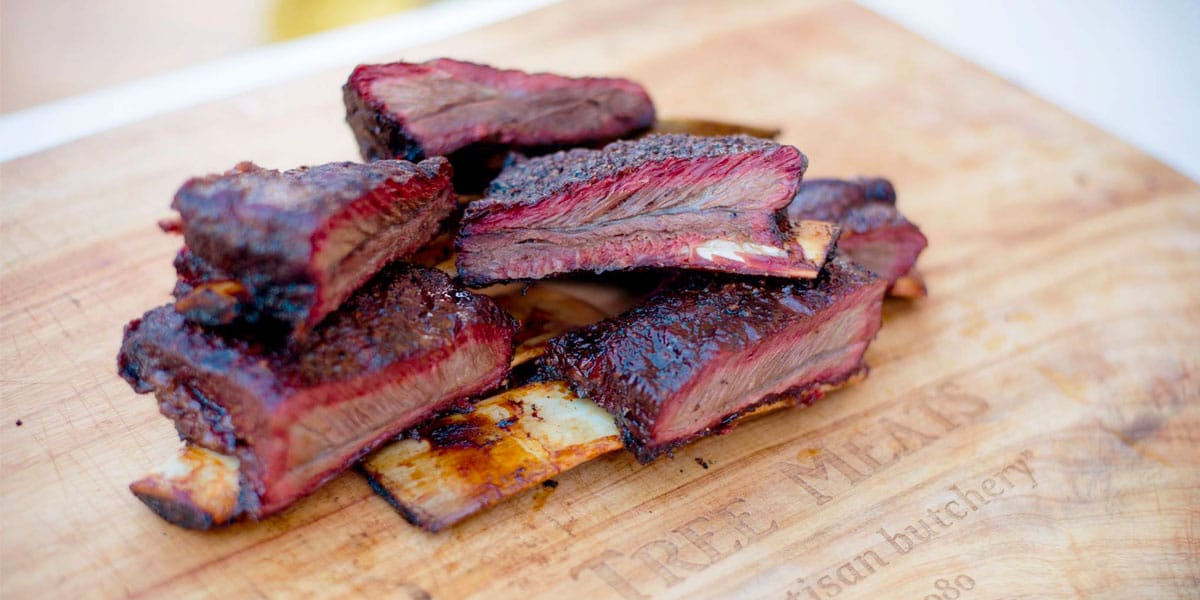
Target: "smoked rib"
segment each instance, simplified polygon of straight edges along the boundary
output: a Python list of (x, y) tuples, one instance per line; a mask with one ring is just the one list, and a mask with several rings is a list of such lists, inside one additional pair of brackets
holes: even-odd
[(480, 189), (498, 169), (509, 151), (535, 155), (570, 147), (600, 145), (645, 130), (656, 121), (652, 100), (641, 86), (627, 79), (590, 77), (574, 78), (545, 73), (529, 73), (445, 58), (419, 63), (403, 62), (357, 66), (343, 88), (346, 120), (355, 135), (364, 160), (395, 158), (415, 160), (438, 155), (449, 156), (459, 175), (457, 186), (464, 189)]
[(599, 404), (614, 416), (627, 448), (645, 463), (691, 440), (722, 431), (741, 414), (786, 396), (804, 405), (818, 399), (826, 388), (837, 387), (865, 373), (864, 352), (881, 325), (881, 305), (886, 282), (844, 258), (831, 261), (818, 279), (796, 280), (691, 274), (678, 279), (631, 311), (552, 340), (543, 358), (550, 373), (569, 382), (580, 395)]
[(611, 144), (600, 150), (577, 149), (518, 162), (508, 167), (492, 183), (485, 197), (468, 205), (456, 243), (458, 272), (467, 285), (481, 285), (502, 281), (540, 278), (576, 271), (599, 272), (651, 267), (673, 267), (799, 278), (815, 278), (837, 238), (837, 225), (819, 220), (788, 221), (783, 212), (796, 193), (808, 161), (797, 148), (746, 136), (706, 137), (681, 134), (664, 134)]
[(169, 305), (155, 309), (128, 325), (118, 361), (119, 372), (138, 393), (155, 393), (162, 413), (173, 420), (180, 436), (190, 443), (237, 460), (244, 493), (236, 516), (260, 518), (279, 511), (342, 471), (390, 437), (450, 405), (496, 387), (509, 373), (515, 324), (493, 301), (456, 286), (440, 271), (397, 264), (384, 270), (313, 331), (300, 347), (280, 345), (224, 330), (211, 330), (188, 322)]
[(411, 254), (437, 234), (439, 225), (455, 208), (449, 161), (439, 157), (416, 164), (405, 161), (380, 161), (370, 164), (332, 163), (280, 172), (244, 162), (226, 173), (191, 179), (179, 189), (172, 205), (180, 214), (179, 228), (187, 245), (176, 259), (178, 309), (191, 321), (205, 325), (276, 323), (300, 333), (312, 328), (389, 262)]

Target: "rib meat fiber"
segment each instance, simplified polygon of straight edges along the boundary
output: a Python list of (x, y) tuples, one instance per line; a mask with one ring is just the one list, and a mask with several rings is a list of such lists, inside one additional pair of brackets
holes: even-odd
[(880, 178), (861, 178), (849, 180), (827, 179), (805, 180), (786, 211), (790, 220), (811, 219), (836, 222), (842, 227), (838, 245), (840, 251), (887, 280), (890, 286), (912, 269), (920, 253), (927, 246), (927, 239), (915, 225), (907, 220), (896, 207), (896, 193), (890, 181)]
[(229, 333), (229, 328), (207, 329), (187, 321), (170, 306), (158, 307), (128, 325), (118, 360), (119, 372), (138, 393), (155, 392), (162, 413), (173, 420), (181, 436), (193, 444), (239, 458), (244, 491), (243, 512), (255, 519), (277, 512), (337, 474), (384, 441), (456, 401), (489, 391), (505, 378), (512, 355), (515, 322), (491, 300), (456, 286), (440, 271), (398, 264), (388, 267), (310, 333), (302, 347), (278, 347)]
[(886, 283), (847, 259), (833, 259), (816, 280), (795, 280), (687, 274), (633, 310), (593, 326), (563, 335), (550, 343), (543, 360), (550, 374), (566, 380), (579, 393), (613, 414), (627, 447), (644, 463), (694, 439), (726, 430), (736, 417), (755, 408), (790, 396), (803, 405), (817, 400), (826, 388), (838, 386), (866, 372), (862, 356), (881, 324), (881, 305)]
[(747, 136), (705, 137), (673, 133), (613, 143), (600, 150), (576, 149), (514, 163), (490, 184), (486, 197), (467, 206), (457, 241), (459, 274), (469, 286), (510, 280), (535, 279), (573, 271), (601, 272), (646, 267), (673, 267), (811, 279), (818, 273), (838, 235), (836, 225), (818, 220), (787, 221), (783, 211), (795, 195), (808, 161), (797, 148)]
[(191, 321), (210, 326), (234, 322), (279, 321), (298, 334), (312, 328), (385, 265), (415, 251), (437, 234), (439, 225), (455, 208), (449, 161), (435, 157), (417, 164), (404, 161), (379, 161), (371, 164), (335, 163), (280, 172), (243, 163), (226, 173), (189, 180), (177, 192), (172, 206), (179, 212), (186, 248), (175, 261), (180, 283), (176, 286), (177, 308)]
[(630, 80), (610, 78), (571, 78), (545, 73), (534, 74), (443, 58), (421, 63), (397, 63), (357, 66), (343, 88), (348, 122), (356, 137), (364, 159), (405, 158), (412, 161), (435, 155), (448, 155), (460, 172), (503, 158), (511, 149), (532, 155), (567, 147), (599, 145), (651, 127), (655, 119), (654, 107), (644, 88)]

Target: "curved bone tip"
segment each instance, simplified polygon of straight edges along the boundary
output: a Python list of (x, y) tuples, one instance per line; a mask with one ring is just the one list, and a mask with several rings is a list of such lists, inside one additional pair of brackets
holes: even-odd
[(226, 525), (245, 512), (240, 493), (239, 459), (190, 445), (183, 448), (164, 464), (130, 485), (131, 492), (161, 518), (176, 525), (190, 529), (204, 530)]

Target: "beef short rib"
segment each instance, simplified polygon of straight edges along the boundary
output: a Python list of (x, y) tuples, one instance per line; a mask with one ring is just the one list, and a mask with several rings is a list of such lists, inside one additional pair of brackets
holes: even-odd
[(119, 372), (138, 393), (155, 392), (162, 413), (173, 420), (181, 436), (192, 444), (237, 458), (243, 483), (242, 513), (254, 519), (275, 513), (336, 475), (384, 441), (456, 401), (496, 388), (509, 371), (515, 323), (491, 300), (456, 286), (440, 271), (396, 263), (381, 272), (310, 333), (302, 347), (277, 347), (229, 334), (229, 328), (207, 329), (187, 321), (169, 305), (155, 309), (128, 325), (118, 360)]
[(457, 241), (459, 274), (469, 286), (501, 281), (540, 278), (573, 271), (598, 272), (646, 267), (674, 267), (800, 278), (815, 277), (838, 233), (835, 224), (803, 219), (789, 224), (782, 212), (796, 193), (808, 161), (797, 148), (747, 136), (703, 137), (680, 134), (666, 134), (613, 143), (600, 150), (575, 149), (512, 164), (491, 184), (486, 197), (467, 206)]
[(449, 155), (458, 170), (465, 173), (501, 159), (510, 149), (533, 155), (567, 147), (600, 145), (650, 127), (656, 119), (653, 104), (642, 86), (622, 78), (571, 78), (545, 73), (532, 74), (443, 58), (421, 63), (398, 63), (357, 66), (343, 88), (348, 121), (365, 159), (402, 158), (417, 160), (434, 155)]
[(837, 222), (842, 229), (838, 244), (839, 250), (888, 281), (890, 287), (911, 270), (921, 251), (927, 246), (927, 240), (917, 227), (906, 219), (896, 208), (896, 193), (890, 181), (880, 178), (862, 178), (851, 180), (821, 179), (805, 180), (786, 211), (790, 220), (812, 219)]
[(229, 172), (190, 180), (177, 192), (172, 206), (180, 213), (186, 248), (175, 261), (180, 283), (176, 286), (177, 308), (191, 321), (210, 326), (241, 320), (245, 322), (279, 321), (300, 333), (311, 328), (386, 264), (416, 250), (438, 233), (438, 226), (455, 208), (450, 165), (445, 158), (435, 158), (416, 164), (405, 161), (381, 161), (369, 164), (334, 163), (282, 172), (242, 163)]
[(864, 352), (880, 326), (885, 282), (847, 259), (838, 258), (829, 262), (818, 279), (804, 280), (687, 274), (631, 311), (552, 341), (543, 359), (550, 373), (568, 381), (577, 392), (609, 411), (615, 418), (627, 447), (644, 463), (693, 439), (722, 431), (741, 414), (789, 395), (805, 405), (819, 398), (824, 388), (836, 386), (865, 372)]

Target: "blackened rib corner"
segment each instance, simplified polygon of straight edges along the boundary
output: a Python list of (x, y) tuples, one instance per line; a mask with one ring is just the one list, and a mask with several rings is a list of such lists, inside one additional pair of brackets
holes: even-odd
[(420, 63), (399, 63), (357, 66), (343, 88), (348, 123), (355, 134), (364, 159), (404, 158), (414, 160), (437, 155), (448, 155), (461, 175), (476, 175), (471, 172), (482, 167), (492, 171), (509, 151), (537, 154), (569, 147), (599, 145), (651, 127), (655, 119), (654, 106), (643, 87), (629, 80), (610, 78), (571, 78), (545, 73), (528, 73), (442, 58)]
[(512, 164), (491, 184), (486, 197), (467, 206), (457, 242), (459, 274), (469, 286), (501, 281), (539, 278), (572, 271), (600, 272), (645, 267), (675, 267), (810, 279), (818, 273), (838, 233), (835, 224), (806, 219), (789, 224), (782, 212), (796, 193), (808, 160), (797, 148), (746, 136), (704, 137), (679, 134), (664, 134), (610, 144), (601, 150), (576, 149)]
[(917, 227), (906, 219), (896, 208), (896, 193), (890, 181), (880, 178), (862, 178), (853, 180), (819, 179), (804, 181), (787, 210), (789, 220), (798, 221), (809, 219), (838, 222), (842, 230), (838, 243), (839, 250), (870, 270), (887, 280), (890, 286), (912, 269), (920, 253), (927, 246), (927, 240)]
[(302, 348), (278, 348), (190, 324), (169, 305), (155, 309), (129, 324), (118, 360), (119, 372), (138, 393), (155, 392), (163, 414), (173, 419), (181, 436), (189, 442), (238, 459), (243, 489), (249, 492), (238, 508), (242, 517), (259, 518), (275, 513), (336, 475), (384, 441), (456, 401), (483, 393), (497, 386), (509, 372), (515, 323), (492, 301), (457, 286), (438, 270), (395, 264), (387, 268), (310, 333)]
[(404, 161), (380, 161), (372, 164), (334, 163), (282, 172), (243, 163), (227, 173), (192, 179), (181, 187), (172, 205), (179, 213), (186, 246), (175, 261), (179, 279), (176, 287), (177, 309), (191, 321), (210, 326), (234, 322), (278, 321), (301, 334), (315, 325), (386, 264), (415, 251), (437, 233), (439, 224), (455, 209), (450, 164), (442, 157), (415, 164)]
[(848, 260), (838, 258), (829, 262), (821, 276), (811, 281), (688, 274), (629, 312), (552, 341), (543, 359), (550, 372), (568, 381), (578, 392), (613, 413), (628, 448), (644, 463), (695, 438), (722, 431), (736, 416), (789, 395), (805, 405), (819, 398), (825, 388), (837, 386), (865, 372), (863, 353), (879, 328), (885, 282)]

